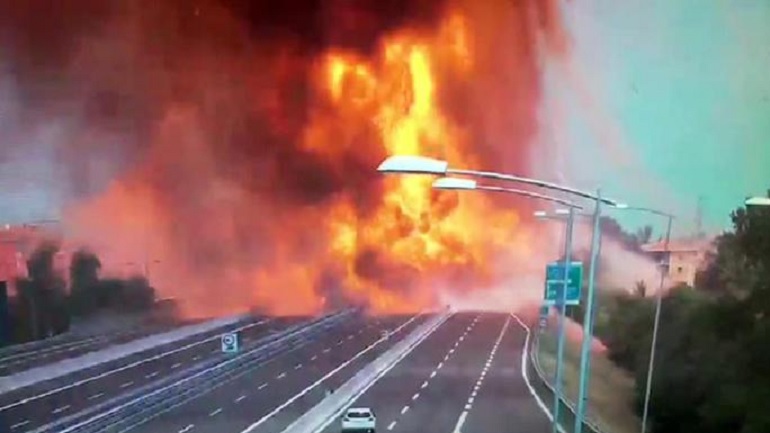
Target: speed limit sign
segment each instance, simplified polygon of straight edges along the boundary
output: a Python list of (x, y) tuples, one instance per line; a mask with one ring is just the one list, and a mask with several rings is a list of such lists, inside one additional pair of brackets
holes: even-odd
[(238, 335), (237, 333), (226, 333), (221, 336), (221, 351), (224, 353), (236, 353), (239, 351), (240, 347)]

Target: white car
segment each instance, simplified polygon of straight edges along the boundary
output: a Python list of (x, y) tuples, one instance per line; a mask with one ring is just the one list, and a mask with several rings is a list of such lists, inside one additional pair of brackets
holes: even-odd
[(358, 432), (375, 433), (376, 415), (372, 409), (363, 407), (359, 407), (357, 408), (348, 408), (342, 419), (342, 432), (346, 433), (351, 432)]

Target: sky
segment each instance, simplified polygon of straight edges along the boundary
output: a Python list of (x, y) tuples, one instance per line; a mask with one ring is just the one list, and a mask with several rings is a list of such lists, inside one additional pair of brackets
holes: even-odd
[[(685, 234), (693, 229), (697, 198), (702, 195), (704, 228), (713, 232), (729, 227), (729, 213), (748, 195), (761, 194), (770, 187), (770, 80), (766, 76), (770, 63), (770, 2), (762, 0), (584, 0), (566, 2), (564, 6), (572, 39), (572, 52), (566, 64), (548, 66), (542, 137), (557, 144), (557, 151), (550, 154), (548, 163), (557, 165), (562, 179), (586, 188), (602, 187), (603, 192), (630, 205), (652, 207), (676, 213), (678, 233)], [(0, 162), (0, 178), (23, 179), (12, 189), (1, 186), (0, 220), (10, 222), (55, 217), (59, 206), (56, 179), (46, 165), (16, 165), (12, 154)], [(613, 212), (614, 216), (630, 227), (657, 222), (648, 215)], [(10, 112), (0, 104), (0, 127), (7, 128), (11, 119), (1, 114)], [(51, 130), (40, 131), (42, 141)]]
[[(635, 206), (652, 207), (676, 214), (675, 232), (685, 235), (693, 230), (698, 196), (703, 197), (703, 226), (714, 233), (730, 227), (729, 212), (741, 204), (746, 196), (764, 194), (770, 187), (770, 77), (770, 2), (762, 0), (623, 0), (584, 0), (565, 3), (572, 41), (572, 55), (567, 65), (549, 65), (546, 109), (548, 136), (559, 143), (558, 165), (565, 179), (592, 188), (599, 184), (607, 195)], [(647, 215), (612, 212), (627, 227), (653, 223), (659, 231), (665, 221)]]

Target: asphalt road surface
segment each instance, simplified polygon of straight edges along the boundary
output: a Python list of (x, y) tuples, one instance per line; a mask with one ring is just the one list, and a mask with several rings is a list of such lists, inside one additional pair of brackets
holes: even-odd
[(48, 345), (43, 341), (38, 342), (26, 349), (4, 353), (0, 352), (0, 376), (6, 376), (32, 368), (62, 360), (79, 356), (91, 352), (103, 349), (113, 345), (126, 343), (144, 337), (162, 332), (168, 331), (176, 327), (171, 325), (157, 325), (140, 327), (120, 332), (115, 332), (104, 335), (97, 335), (52, 341)]
[[(185, 339), (75, 373), (53, 380), (0, 395), (0, 419), (13, 433), (28, 431), (57, 419), (77, 412), (138, 387), (156, 381), (164, 376), (190, 367), (220, 353), (221, 348), (219, 339), (222, 329), (214, 332)], [(248, 325), (253, 325), (241, 332), (245, 344), (251, 339), (260, 338), (306, 320), (307, 316), (275, 319), (255, 318)]]
[[(428, 316), (389, 316), (377, 318), (356, 317), (331, 330), (320, 335), (310, 343), (291, 352), (280, 355), (248, 373), (174, 409), (130, 430), (133, 433), (210, 433), (239, 432), (256, 423), (251, 432), (280, 432), (303, 413), (325, 398), (327, 389), (335, 389), (354, 375), (364, 366), (376, 358), (425, 320)], [(383, 331), (392, 331), (400, 327), (400, 331), (389, 338), (382, 339)]]
[[(526, 333), (510, 315), (459, 313), (449, 319), (354, 402), (350, 406), (370, 407), (376, 412), (378, 432), (424, 433), (435, 432), (489, 433), (545, 433), (551, 431), (548, 419), (536, 404), (521, 376), (521, 355)], [(335, 420), (324, 432), (340, 432), (340, 420)]]

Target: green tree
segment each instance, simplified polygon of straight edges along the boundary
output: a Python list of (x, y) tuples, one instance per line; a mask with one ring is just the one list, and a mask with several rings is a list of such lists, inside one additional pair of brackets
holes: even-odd
[(101, 262), (95, 254), (85, 249), (82, 249), (75, 252), (71, 258), (70, 269), (70, 301), (74, 314), (88, 314), (99, 308), (103, 303), (98, 292), (99, 272), (101, 268)]

